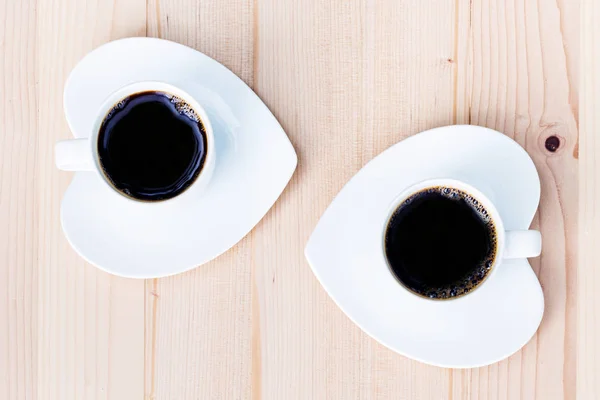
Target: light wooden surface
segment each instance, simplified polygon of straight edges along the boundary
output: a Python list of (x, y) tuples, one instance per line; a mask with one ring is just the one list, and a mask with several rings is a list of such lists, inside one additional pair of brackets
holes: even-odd
[(595, 0), (585, 0), (581, 7), (581, 59), (580, 63), (581, 79), (580, 114), (580, 157), (579, 172), (580, 180), (579, 203), (579, 253), (576, 339), (577, 343), (577, 399), (594, 399), (600, 397), (600, 295), (600, 277), (598, 252), (600, 233), (600, 213), (597, 208), (600, 204), (600, 166), (597, 161), (600, 157), (600, 140), (599, 136), (600, 126), (600, 41), (600, 4)]
[[(595, 129), (600, 129), (600, 29), (600, 5), (594, 0), (300, 0), (0, 0), (0, 355), (0, 399), (458, 399), (539, 400), (600, 398), (600, 274), (595, 271), (600, 228), (600, 172), (595, 159), (600, 156)], [(534, 225), (544, 234), (544, 255), (531, 262), (543, 286), (547, 311), (538, 333), (520, 352), (492, 366), (470, 370), (453, 370), (430, 367), (399, 356), (371, 340), (345, 317), (315, 280), (303, 256), (303, 246), (324, 209), (349, 178), (383, 149), (423, 129), (455, 123), (469, 123), (494, 128), (517, 140), (532, 155), (542, 179), (542, 201)], [(60, 230), (59, 203), (72, 176), (53, 167), (53, 142), (70, 136), (62, 111), (62, 90), (67, 73), (88, 51), (114, 38), (146, 35), (173, 40), (198, 49), (226, 65), (250, 85), (279, 119), (299, 154), (299, 168), (277, 204), (247, 237), (217, 260), (180, 276), (143, 282), (109, 276), (84, 263), (70, 248)], [(548, 152), (543, 144), (551, 134), (562, 139), (558, 152)]]

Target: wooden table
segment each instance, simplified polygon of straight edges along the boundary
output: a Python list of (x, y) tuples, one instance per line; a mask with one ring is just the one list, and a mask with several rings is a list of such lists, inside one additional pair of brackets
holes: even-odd
[[(595, 260), (600, 238), (600, 214), (595, 211), (600, 198), (600, 144), (594, 133), (600, 125), (600, 45), (600, 4), (594, 0), (147, 0), (0, 0), (0, 382), (0, 399), (500, 399), (600, 399), (600, 278)], [(317, 282), (303, 256), (304, 245), (321, 214), (346, 181), (374, 156), (393, 144), (424, 129), (451, 124), (472, 124), (493, 127), (520, 142), (534, 159), (542, 181), (542, 201), (533, 225), (544, 233), (544, 255), (531, 262), (545, 290), (546, 314), (538, 333), (520, 352), (497, 364), (473, 370), (440, 369), (415, 362), (391, 352), (366, 336), (337, 308)], [(256, 91), (282, 124), (300, 156), (297, 171), (277, 204), (248, 236), (216, 261), (175, 277), (144, 281), (112, 277), (83, 262), (68, 245), (60, 229), (59, 204), (72, 175), (55, 170), (52, 144), (70, 135), (62, 109), (63, 84), (71, 68), (91, 49), (116, 38), (146, 35), (174, 40), (204, 52), (229, 67)], [(561, 143), (554, 153), (546, 149), (545, 140), (556, 135)]]

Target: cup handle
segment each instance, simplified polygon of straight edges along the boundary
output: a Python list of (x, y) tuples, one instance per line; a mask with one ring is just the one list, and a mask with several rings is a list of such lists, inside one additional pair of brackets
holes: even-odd
[(535, 230), (517, 230), (513, 231), (505, 231), (505, 243), (503, 255), (503, 258), (510, 259), (536, 257), (540, 255), (542, 243), (540, 232)]
[(55, 144), (55, 161), (56, 165), (60, 170), (69, 171), (94, 171), (94, 166), (88, 138), (80, 138), (60, 141)]

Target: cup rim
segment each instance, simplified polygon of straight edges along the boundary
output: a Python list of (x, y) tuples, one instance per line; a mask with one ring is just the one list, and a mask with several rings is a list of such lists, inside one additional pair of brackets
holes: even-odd
[[(388, 272), (397, 283), (400, 288), (412, 296), (421, 300), (428, 301), (432, 303), (445, 304), (452, 302), (459, 302), (469, 298), (474, 293), (481, 289), (496, 273), (497, 268), (502, 259), (505, 240), (505, 232), (502, 220), (500, 215), (492, 201), (484, 194), (476, 188), (466, 182), (451, 178), (434, 178), (420, 181), (403, 190), (390, 204), (383, 226), (380, 240), (381, 250)], [(444, 299), (430, 298), (416, 293), (407, 287), (393, 272), (386, 253), (385, 246), (385, 240), (388, 226), (395, 212), (399, 207), (402, 202), (411, 196), (427, 188), (439, 187), (446, 186), (466, 192), (472, 195), (484, 206), (491, 218), (496, 234), (496, 249), (491, 270), (483, 280), (473, 289), (467, 293), (456, 297)]]
[[(92, 126), (92, 130), (89, 139), (94, 167), (103, 184), (122, 199), (135, 204), (155, 207), (160, 205), (169, 204), (189, 196), (193, 188), (206, 185), (212, 176), (215, 162), (215, 148), (213, 128), (209, 118), (205, 110), (193, 96), (186, 91), (171, 83), (151, 80), (152, 81), (138, 81), (127, 84), (119, 88), (106, 97), (99, 108)], [(205, 131), (207, 149), (205, 159), (200, 171), (194, 180), (185, 190), (174, 197), (162, 200), (141, 200), (126, 195), (119, 190), (111, 183), (102, 166), (98, 152), (98, 139), (100, 128), (108, 113), (118, 102), (127, 97), (137, 93), (141, 93), (147, 91), (156, 91), (165, 92), (181, 98), (192, 107), (199, 116)]]

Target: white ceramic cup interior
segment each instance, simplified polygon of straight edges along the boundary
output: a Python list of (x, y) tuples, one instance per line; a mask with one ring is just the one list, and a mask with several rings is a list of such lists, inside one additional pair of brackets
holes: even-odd
[[(203, 108), (190, 94), (171, 84), (155, 81), (144, 81), (130, 84), (123, 87), (112, 93), (104, 102), (97, 112), (89, 137), (85, 138), (64, 140), (56, 143), (55, 148), (55, 160), (58, 168), (67, 171), (94, 171), (99, 175), (106, 188), (119, 195), (124, 199), (142, 204), (156, 205), (166, 203), (172, 203), (182, 198), (191, 197), (201, 191), (207, 184), (213, 174), (216, 157), (213, 130), (208, 116)], [(122, 100), (134, 94), (148, 91), (165, 92), (180, 98), (190, 105), (197, 114), (204, 125), (207, 145), (205, 159), (201, 171), (188, 188), (177, 196), (165, 200), (155, 201), (144, 201), (135, 199), (124, 194), (112, 185), (102, 169), (98, 154), (98, 137), (100, 128), (109, 111)]]
[[(418, 183), (409, 187), (396, 198), (390, 207), (382, 232), (382, 249), (391, 277), (398, 282), (400, 287), (412, 295), (424, 300), (444, 302), (460, 300), (469, 296), (481, 288), (495, 275), (497, 268), (503, 259), (529, 258), (539, 256), (541, 252), (541, 235), (539, 231), (533, 230), (518, 230), (506, 231), (501, 217), (491, 200), (481, 192), (469, 184), (453, 179), (430, 179)], [(435, 187), (443, 187), (452, 188), (472, 195), (485, 209), (490, 217), (496, 231), (496, 247), (494, 260), (490, 271), (485, 278), (472, 290), (468, 293), (455, 297), (443, 299), (430, 299), (414, 292), (406, 287), (392, 271), (385, 253), (385, 237), (388, 225), (393, 215), (400, 205), (411, 196), (426, 189)]]

